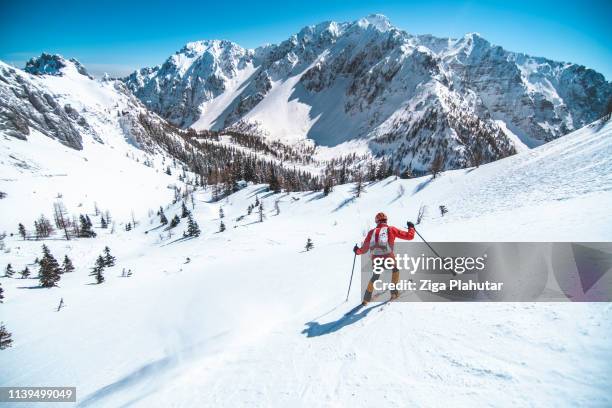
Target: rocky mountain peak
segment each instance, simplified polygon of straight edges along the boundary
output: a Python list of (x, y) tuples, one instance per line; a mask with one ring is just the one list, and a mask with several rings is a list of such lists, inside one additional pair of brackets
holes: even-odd
[(42, 53), (39, 57), (31, 58), (26, 64), (24, 70), (29, 73), (35, 75), (46, 75), (63, 76), (65, 69), (72, 69), (82, 75), (92, 78), (82, 64), (74, 58), (67, 60), (58, 54)]

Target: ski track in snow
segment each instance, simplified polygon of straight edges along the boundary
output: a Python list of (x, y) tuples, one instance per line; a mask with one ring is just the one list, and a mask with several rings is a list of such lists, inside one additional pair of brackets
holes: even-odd
[[(429, 241), (612, 241), (612, 124), (586, 128), (541, 147), (476, 169), (449, 171), (432, 181), (427, 178), (404, 180), (389, 179), (367, 185), (361, 198), (352, 200), (351, 185), (339, 186), (326, 198), (306, 192), (280, 196), (281, 214), (276, 217), (273, 203), (279, 196), (263, 193), (263, 185), (250, 186), (217, 203), (210, 203), (208, 191), (197, 193), (194, 215), (204, 234), (199, 238), (172, 243), (146, 231), (157, 226), (157, 218), (140, 217), (141, 224), (133, 231), (101, 232), (96, 240), (44, 241), (58, 259), (69, 253), (78, 270), (63, 276), (58, 289), (31, 289), (38, 281), (1, 278), (6, 300), (0, 307), (1, 317), (15, 338), (13, 347), (2, 351), (1, 385), (75, 385), (80, 406), (216, 406), (241, 407), (296, 406), (524, 406), (611, 406), (609, 383), (612, 354), (612, 307), (608, 304), (574, 303), (374, 303), (348, 316), (344, 314), (360, 301), (358, 273), (348, 302), (343, 304), (352, 260), (351, 246), (371, 227), (373, 214), (384, 209), (393, 224), (403, 227), (406, 220), (415, 218), (421, 204), (428, 207), (420, 231)], [(10, 252), (0, 254), (0, 266), (11, 262), (18, 272), (40, 254), (40, 241), (22, 241), (15, 236), (6, 239)], [(119, 263), (106, 271), (106, 283), (90, 286), (89, 269), (106, 244), (110, 246)], [(258, 224), (256, 212), (237, 222), (258, 192), (266, 210), (266, 221)], [(218, 234), (219, 208), (224, 208), (227, 231)], [(314, 251), (302, 251), (308, 236), (314, 240)], [(134, 270), (132, 278), (120, 278), (122, 267)], [(169, 217), (181, 212), (178, 204), (165, 210)], [(449, 213), (441, 218), (437, 205), (447, 205)], [(67, 304), (60, 312), (54, 311), (60, 298)], [(24, 192), (32, 181), (24, 177)], [(169, 179), (159, 174), (152, 181)], [(184, 229), (183, 219), (176, 234)]]

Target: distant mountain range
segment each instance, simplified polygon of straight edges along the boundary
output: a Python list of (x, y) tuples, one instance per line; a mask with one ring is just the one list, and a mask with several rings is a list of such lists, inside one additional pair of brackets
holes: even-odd
[[(189, 43), (157, 67), (141, 69), (114, 84), (115, 91), (130, 101), (131, 111), (141, 113), (147, 110), (181, 128), (232, 130), (273, 139), (289, 145), (309, 139), (320, 145), (334, 148), (335, 154), (349, 153), (358, 146), (402, 169), (426, 171), (437, 156), (443, 157), (445, 168), (458, 168), (505, 157), (525, 148), (540, 145), (596, 120), (610, 109), (612, 86), (600, 73), (576, 64), (555, 61), (504, 50), (474, 33), (455, 39), (410, 34), (395, 27), (383, 15), (372, 15), (349, 23), (326, 22), (306, 27), (280, 44), (247, 49), (229, 41), (213, 40)], [(79, 111), (55, 107), (53, 94), (40, 89), (40, 84), (7, 74), (11, 68), (4, 66), (0, 84), (0, 119), (13, 135), (23, 134), (24, 123), (37, 126), (77, 149), (82, 131), (93, 133)], [(25, 71), (34, 76), (62, 76), (62, 69), (68, 64), (79, 74), (89, 77), (86, 70), (77, 62), (46, 53), (26, 64)]]

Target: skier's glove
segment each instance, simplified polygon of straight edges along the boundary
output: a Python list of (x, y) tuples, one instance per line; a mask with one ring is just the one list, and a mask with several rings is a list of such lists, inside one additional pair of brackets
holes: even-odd
[(355, 245), (353, 249), (353, 251), (356, 255), (357, 253), (357, 252), (359, 249), (358, 245)]
[(407, 225), (408, 229), (412, 229), (410, 228), (414, 229), (415, 227), (413, 223), (409, 221), (408, 220)]

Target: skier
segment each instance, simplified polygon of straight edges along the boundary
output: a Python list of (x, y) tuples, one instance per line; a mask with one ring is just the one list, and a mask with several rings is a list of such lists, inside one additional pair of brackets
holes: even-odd
[[(384, 213), (380, 212), (375, 217), (376, 227), (368, 232), (361, 248), (356, 245), (353, 249), (355, 254), (360, 255), (371, 252), (372, 261), (376, 258), (391, 258), (395, 262), (395, 256), (393, 252), (395, 239), (412, 240), (415, 234), (414, 223), (408, 222), (408, 230), (404, 231), (392, 226), (387, 226), (387, 217)], [(374, 282), (380, 278), (379, 274), (373, 273), (364, 296), (362, 304), (364, 307), (371, 300), (374, 287)], [(394, 266), (392, 270), (392, 283), (399, 283), (399, 270)], [(398, 290), (391, 290), (391, 300), (396, 299), (399, 295)]]

